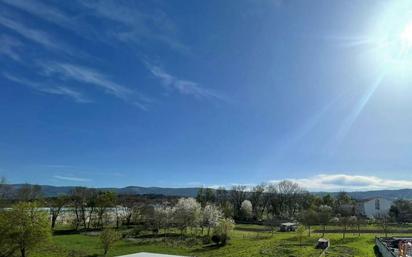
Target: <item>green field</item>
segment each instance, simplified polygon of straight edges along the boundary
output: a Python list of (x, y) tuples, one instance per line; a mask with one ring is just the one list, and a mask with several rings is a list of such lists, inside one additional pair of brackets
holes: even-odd
[[(305, 237), (301, 247), (294, 232), (283, 233), (278, 231), (272, 235), (270, 232), (261, 231), (264, 227), (253, 225), (238, 225), (232, 234), (230, 242), (225, 247), (216, 247), (212, 245), (204, 245), (200, 239), (182, 239), (178, 237), (171, 237), (165, 238), (161, 236), (156, 237), (148, 236), (142, 236), (136, 239), (124, 239), (116, 243), (110, 251), (108, 256), (115, 256), (145, 251), (146, 252), (177, 254), (189, 256), (210, 257), (254, 257), (258, 256), (285, 257), (300, 257), (319, 256), (320, 250), (314, 249), (315, 244), (321, 234), (313, 233), (311, 237)], [(101, 256), (102, 252), (99, 237), (95, 235), (77, 234), (71, 234), (67, 235), (55, 235), (50, 243), (41, 247), (29, 255), (35, 257), (89, 256)], [(328, 252), (327, 256), (342, 257), (350, 257), (354, 256), (365, 257), (374, 257), (375, 255), (373, 250), (375, 234), (363, 234), (360, 236), (352, 233), (346, 235), (346, 239), (342, 239), (342, 234), (328, 234), (325, 236), (331, 240), (331, 247)]]

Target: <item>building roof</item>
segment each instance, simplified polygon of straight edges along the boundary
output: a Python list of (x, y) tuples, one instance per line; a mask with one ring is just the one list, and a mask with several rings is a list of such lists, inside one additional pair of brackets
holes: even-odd
[(141, 253), (137, 253), (128, 255), (118, 256), (119, 257), (186, 257), (184, 256), (170, 255), (162, 254), (158, 254), (142, 252)]
[(297, 224), (295, 223), (288, 222), (286, 223), (282, 223), (281, 226), (294, 226)]
[(371, 201), (376, 200), (376, 199), (389, 201), (393, 202), (393, 200), (383, 197), (373, 197), (369, 198), (361, 199), (357, 200), (357, 203), (363, 203)]

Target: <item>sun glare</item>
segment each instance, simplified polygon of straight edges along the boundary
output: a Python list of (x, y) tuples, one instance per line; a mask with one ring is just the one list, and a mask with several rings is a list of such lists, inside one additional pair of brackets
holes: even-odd
[(399, 2), (394, 2), (392, 8), (388, 8), (386, 13), (376, 25), (377, 29), (373, 35), (375, 45), (376, 63), (380, 65), (386, 73), (400, 77), (409, 76), (410, 72), (412, 69), (412, 22), (411, 18), (412, 10), (412, 2), (406, 1), (401, 1)]
[(400, 37), (403, 45), (409, 48), (412, 47), (412, 22), (409, 22), (404, 29), (401, 34)]

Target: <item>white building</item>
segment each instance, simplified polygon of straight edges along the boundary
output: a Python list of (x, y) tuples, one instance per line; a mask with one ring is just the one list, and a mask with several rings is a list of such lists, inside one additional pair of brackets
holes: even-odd
[(393, 201), (383, 198), (370, 198), (372, 199), (367, 199), (362, 201), (358, 203), (358, 208), (357, 208), (360, 214), (365, 216), (369, 218), (375, 218), (384, 215), (388, 215), (393, 202)]

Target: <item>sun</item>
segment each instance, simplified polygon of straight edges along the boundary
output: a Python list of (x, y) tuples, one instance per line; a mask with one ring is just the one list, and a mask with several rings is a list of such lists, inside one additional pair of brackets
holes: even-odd
[(371, 21), (371, 28), (367, 34), (369, 45), (365, 45), (365, 49), (367, 49), (372, 65), (388, 75), (392, 75), (399, 78), (407, 76), (412, 78), (412, 1), (410, 0), (389, 1), (384, 7)]
[(396, 75), (410, 74), (412, 67), (412, 20), (398, 19), (395, 18), (390, 20), (386, 20), (386, 23), (381, 32), (376, 43), (375, 53), (377, 54), (378, 59), (376, 60), (380, 65), (384, 71)]
[(404, 29), (401, 33), (400, 38), (402, 45), (403, 45), (408, 48), (411, 48), (412, 46), (412, 21), (406, 25)]

